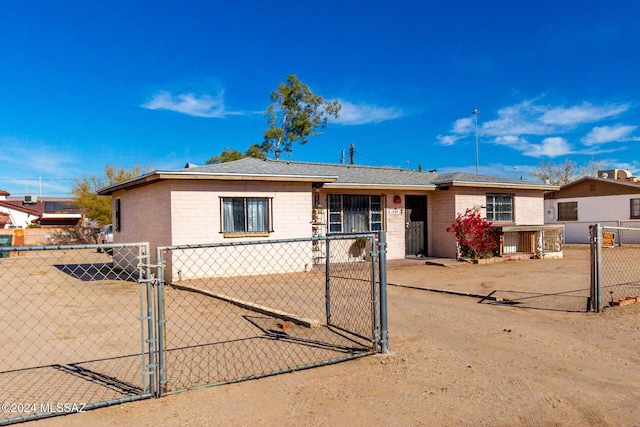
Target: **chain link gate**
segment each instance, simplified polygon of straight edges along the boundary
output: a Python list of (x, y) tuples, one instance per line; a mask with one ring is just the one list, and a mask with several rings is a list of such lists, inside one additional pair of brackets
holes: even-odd
[(153, 338), (155, 326), (153, 320), (157, 297), (149, 266), (149, 244), (136, 244), (21, 247), (0, 247), (0, 349), (0, 395), (2, 399), (0, 425), (88, 410), (99, 407), (151, 397), (156, 393), (154, 371), (157, 364), (157, 344)]
[(591, 299), (593, 310), (599, 311), (606, 306), (615, 306), (631, 304), (640, 302), (640, 265), (638, 261), (640, 257), (640, 228), (604, 226), (600, 224), (590, 225), (591, 269)]
[(151, 265), (147, 243), (27, 247), (0, 247), (0, 299), (2, 310), (0, 318), (0, 392), (3, 399), (0, 425), (65, 414), (202, 387), (240, 381), (343, 361), (387, 350), (386, 261), (385, 233), (337, 236), (332, 237), (164, 247), (157, 250), (157, 263)]
[[(386, 351), (386, 292), (381, 300), (377, 287), (379, 270), (384, 262), (384, 249), (381, 257), (375, 234), (201, 245), (184, 245), (159, 248), (157, 257), (161, 266), (159, 301), (160, 385), (160, 393), (171, 393), (206, 386), (224, 384), (333, 363), (372, 354), (379, 350)], [(380, 239), (384, 248), (384, 233)], [(381, 279), (386, 283), (386, 274)]]

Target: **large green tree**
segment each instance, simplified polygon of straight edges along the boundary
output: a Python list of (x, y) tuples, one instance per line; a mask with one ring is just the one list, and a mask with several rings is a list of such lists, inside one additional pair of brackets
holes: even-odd
[(252, 144), (243, 154), (235, 149), (233, 149), (226, 147), (223, 150), (219, 155), (213, 156), (205, 162), (207, 165), (212, 164), (223, 163), (238, 160), (245, 157), (252, 157), (262, 159), (266, 159), (266, 152), (257, 144)]
[(595, 176), (598, 170), (603, 168), (603, 162), (590, 161), (587, 165), (579, 166), (573, 161), (567, 158), (563, 163), (559, 164), (551, 162), (541, 162), (538, 168), (530, 172), (530, 176), (535, 177), (538, 181), (554, 185), (564, 185), (584, 176)]
[(271, 93), (271, 104), (265, 113), (269, 127), (264, 133), (264, 140), (260, 147), (266, 152), (273, 153), (275, 159), (279, 159), (283, 153), (291, 153), (293, 144), (297, 142), (301, 144), (308, 142), (309, 136), (316, 136), (322, 134), (316, 130), (325, 127), (330, 117), (338, 118), (341, 107), (339, 101), (327, 101), (320, 95), (314, 94), (307, 85), (300, 81), (294, 73), (287, 77), (285, 82), (279, 84), (279, 88)]
[(103, 176), (93, 175), (89, 177), (85, 176), (80, 179), (74, 180), (71, 192), (77, 206), (84, 212), (87, 217), (92, 219), (103, 225), (110, 223), (112, 217), (111, 200), (111, 196), (101, 196), (97, 194), (101, 188), (121, 182), (141, 175), (143, 170), (141, 166), (137, 165), (130, 169), (116, 168), (116, 166), (107, 164), (105, 167)]

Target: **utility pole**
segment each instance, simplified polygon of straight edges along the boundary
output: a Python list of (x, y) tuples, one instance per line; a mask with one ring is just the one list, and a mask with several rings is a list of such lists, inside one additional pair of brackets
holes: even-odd
[(354, 163), (354, 143), (350, 144), (350, 164), (353, 165)]
[(477, 109), (474, 109), (472, 113), (475, 117), (475, 140), (476, 146), (476, 175), (480, 174), (479, 173), (479, 169), (478, 144), (478, 116), (481, 112)]

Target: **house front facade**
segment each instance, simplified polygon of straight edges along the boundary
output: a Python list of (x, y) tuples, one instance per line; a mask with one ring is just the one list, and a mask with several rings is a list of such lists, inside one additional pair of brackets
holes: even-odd
[(539, 225), (544, 224), (543, 195), (545, 190), (557, 188), (528, 182), (461, 173), (445, 174), (391, 168), (266, 160), (245, 158), (237, 161), (165, 172), (158, 171), (102, 189), (100, 194), (112, 196), (114, 233), (114, 243), (148, 241), (152, 247), (186, 244), (232, 242), (261, 239), (269, 240), (386, 231), (388, 246), (387, 258), (392, 259), (420, 256), (456, 257), (455, 236), (445, 230), (453, 223), (457, 214), (475, 206), (491, 221), (500, 226)]
[(549, 192), (545, 196), (545, 224), (563, 224), (565, 229), (565, 242), (570, 243), (589, 243), (589, 226), (596, 223), (617, 227), (640, 227), (640, 183), (628, 170), (616, 170), (599, 171), (597, 177), (584, 177), (563, 186), (558, 190)]

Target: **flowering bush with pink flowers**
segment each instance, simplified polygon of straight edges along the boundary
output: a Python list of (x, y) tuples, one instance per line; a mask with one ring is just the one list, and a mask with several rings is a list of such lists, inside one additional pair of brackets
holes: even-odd
[(492, 223), (480, 215), (480, 207), (474, 207), (466, 210), (464, 214), (458, 214), (453, 224), (447, 228), (447, 232), (453, 232), (456, 236), (458, 252), (458, 258), (465, 257), (473, 259), (488, 258), (493, 256), (498, 246), (498, 240), (495, 232), (492, 227)]

